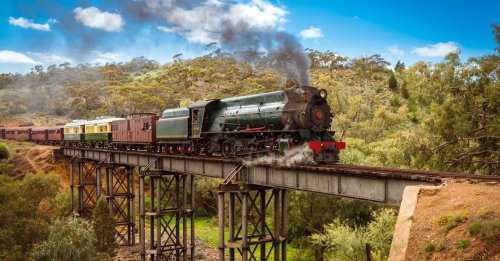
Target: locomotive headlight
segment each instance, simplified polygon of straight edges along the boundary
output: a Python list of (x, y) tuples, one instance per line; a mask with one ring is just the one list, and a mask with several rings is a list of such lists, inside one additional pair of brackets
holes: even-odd
[(327, 91), (325, 89), (321, 89), (319, 92), (319, 94), (321, 98), (326, 100), (327, 96)]

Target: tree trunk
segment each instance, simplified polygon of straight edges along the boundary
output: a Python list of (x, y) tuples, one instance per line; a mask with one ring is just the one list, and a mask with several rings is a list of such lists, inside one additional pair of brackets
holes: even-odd
[(315, 261), (324, 261), (324, 252), (326, 249), (326, 247), (322, 246), (317, 246), (317, 244), (314, 248), (315, 254)]

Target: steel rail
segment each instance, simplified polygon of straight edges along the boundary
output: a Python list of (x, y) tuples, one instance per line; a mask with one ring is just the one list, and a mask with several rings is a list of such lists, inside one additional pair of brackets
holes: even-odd
[[(366, 175), (374, 174), (381, 175), (385, 175), (389, 177), (399, 177), (418, 176), (440, 178), (465, 179), (487, 181), (500, 182), (500, 176), (494, 175), (488, 175), (452, 172), (408, 169), (404, 169), (388, 167), (368, 166), (341, 164), (313, 164), (293, 165), (287, 166), (274, 163), (265, 163), (261, 164), (255, 164), (262, 166), (271, 166), (278, 169), (300, 169), (305, 170), (328, 171), (342, 172), (347, 174)], [(66, 148), (98, 151), (111, 153), (115, 152), (128, 154), (154, 156), (159, 157), (167, 157), (183, 159), (192, 159), (207, 160), (217, 162), (243, 163), (247, 160), (251, 160), (252, 159), (233, 158), (227, 158), (216, 156), (201, 156), (179, 155), (154, 152), (127, 150), (103, 149), (88, 147), (59, 147), (62, 149)]]

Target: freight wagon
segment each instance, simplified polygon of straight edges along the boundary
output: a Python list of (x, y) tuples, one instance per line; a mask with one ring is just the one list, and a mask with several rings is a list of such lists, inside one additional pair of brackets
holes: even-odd
[(111, 127), (113, 147), (114, 146), (120, 149), (141, 149), (152, 150), (156, 148), (157, 140), (156, 132), (157, 122), (159, 118), (156, 114), (150, 113), (137, 113), (135, 114), (128, 115), (126, 119), (113, 121)]

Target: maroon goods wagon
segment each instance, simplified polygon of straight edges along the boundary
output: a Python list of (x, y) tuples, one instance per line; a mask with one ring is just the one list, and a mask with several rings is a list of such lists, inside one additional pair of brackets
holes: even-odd
[(1, 126), (0, 127), (0, 139), (5, 139), (5, 127)]
[(12, 140), (25, 141), (30, 141), (31, 139), (31, 131), (33, 127), (6, 127), (5, 132), (6, 139)]
[(62, 125), (58, 125), (60, 126), (56, 126), (48, 127), (47, 130), (48, 132), (48, 136), (47, 140), (51, 142), (56, 142), (65, 140), (64, 139), (64, 126)]
[(44, 143), (47, 141), (48, 133), (47, 128), (45, 127), (33, 127), (31, 131), (32, 142), (33, 141), (37, 143)]
[(132, 114), (127, 117), (127, 119), (115, 121), (112, 124), (112, 140), (114, 144), (118, 144), (125, 145), (131, 148), (148, 146), (152, 146), (156, 145), (156, 123), (160, 117), (153, 114)]

